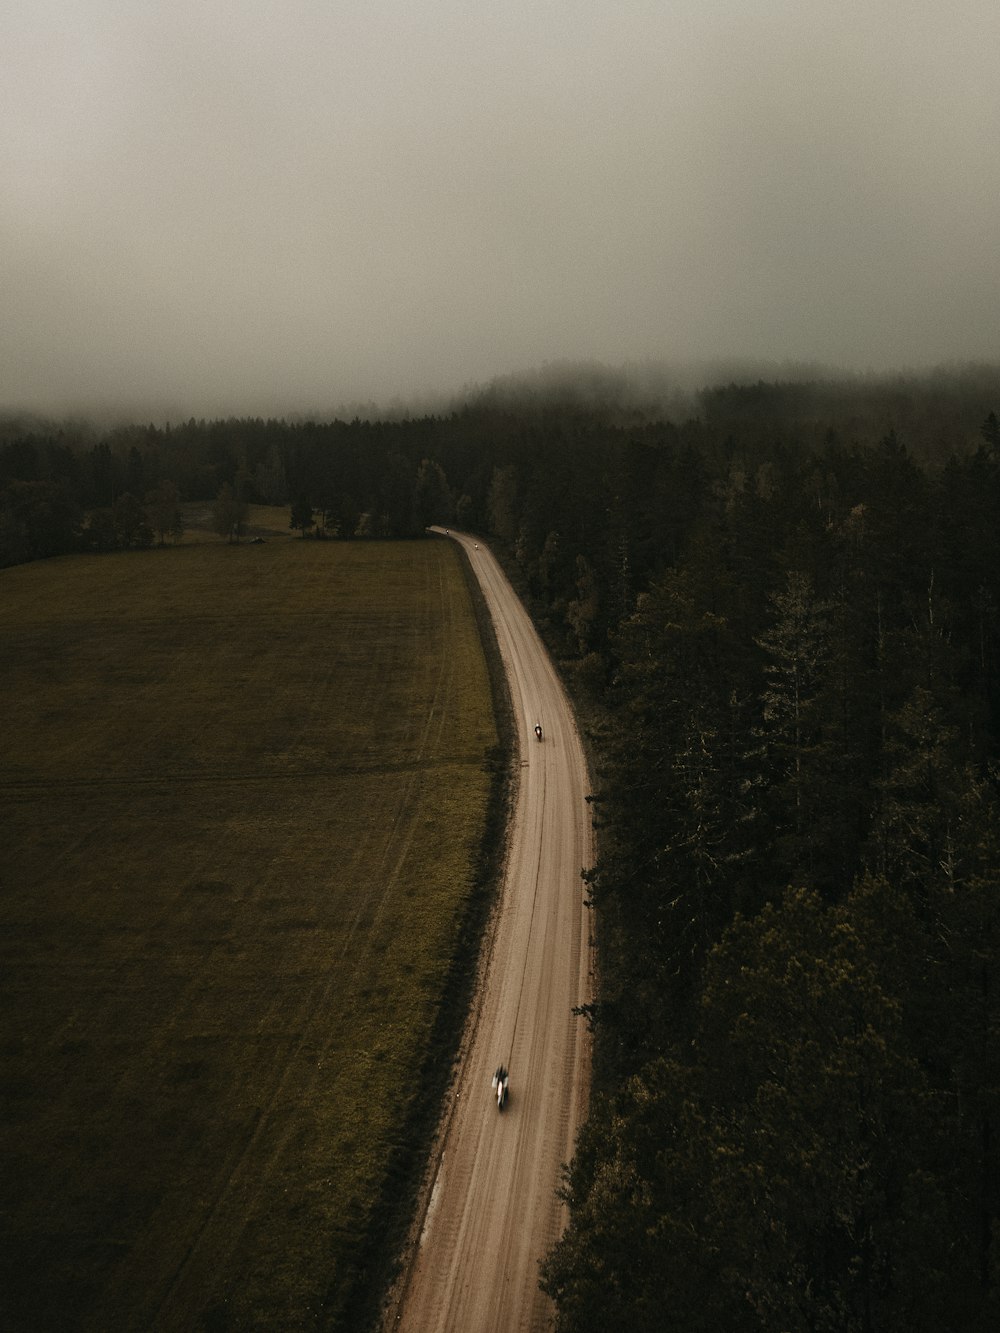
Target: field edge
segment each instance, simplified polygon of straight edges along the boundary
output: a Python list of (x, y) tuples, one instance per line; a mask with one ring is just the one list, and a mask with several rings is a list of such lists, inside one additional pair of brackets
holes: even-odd
[(490, 779), (485, 821), (471, 890), (465, 907), (434, 1026), (420, 1066), (418, 1081), (425, 1094), (414, 1101), (386, 1170), (383, 1190), (371, 1212), (368, 1234), (358, 1247), (356, 1268), (351, 1282), (339, 1281), (329, 1298), (339, 1294), (337, 1321), (347, 1328), (375, 1332), (383, 1326), (409, 1252), (418, 1238), (433, 1174), (429, 1169), (447, 1110), (447, 1097), (478, 986), (490, 920), (502, 879), (508, 824), (517, 770), (517, 739), (508, 684), (492, 620), (481, 589), (465, 553), (455, 544), (469, 593), (486, 662), (498, 741), (486, 760)]

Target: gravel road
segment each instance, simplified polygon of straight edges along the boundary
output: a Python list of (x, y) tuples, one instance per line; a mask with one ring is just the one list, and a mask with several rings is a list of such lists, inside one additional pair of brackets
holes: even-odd
[[(451, 533), (465, 548), (491, 612), (508, 678), (520, 750), (520, 779), (513, 808), (504, 878), (480, 988), (442, 1130), (423, 1228), (385, 1327), (417, 1333), (540, 1330), (549, 1326), (553, 1307), (538, 1287), (538, 1263), (565, 1226), (565, 1209), (556, 1196), (562, 1164), (570, 1160), (589, 1089), (590, 1045), (585, 1022), (571, 1011), (591, 998), (590, 924), (580, 872), (593, 861), (586, 764), (571, 709), (547, 653), (520, 602), (487, 546), (467, 536)], [(509, 1101), (499, 1114), (491, 1088), (491, 1074), (501, 1061), (510, 1068)], [(532, 731), (540, 721), (544, 739), (538, 743)]]

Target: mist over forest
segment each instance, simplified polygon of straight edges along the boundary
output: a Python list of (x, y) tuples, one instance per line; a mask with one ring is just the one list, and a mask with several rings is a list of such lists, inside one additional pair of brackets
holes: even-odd
[[(958, 362), (927, 367), (903, 367), (890, 371), (852, 371), (812, 363), (730, 360), (673, 363), (651, 359), (614, 365), (595, 361), (555, 360), (445, 392), (384, 400), (351, 400), (319, 408), (300, 403), (294, 411), (264, 414), (264, 418), (292, 422), (353, 421), (402, 421), (442, 416), (477, 408), (527, 413), (539, 411), (591, 412), (609, 422), (670, 420), (677, 422), (704, 417), (725, 408), (764, 419), (773, 413), (800, 426), (852, 414), (882, 430), (917, 421), (927, 402), (952, 403), (959, 418), (970, 400), (986, 405), (996, 401), (1000, 362)], [(188, 410), (129, 412), (119, 405), (95, 412), (44, 413), (0, 403), (0, 430), (5, 436), (28, 430), (96, 435), (115, 428), (147, 423), (155, 427), (176, 426), (194, 418)], [(258, 418), (261, 414), (239, 410), (239, 405), (216, 419)]]

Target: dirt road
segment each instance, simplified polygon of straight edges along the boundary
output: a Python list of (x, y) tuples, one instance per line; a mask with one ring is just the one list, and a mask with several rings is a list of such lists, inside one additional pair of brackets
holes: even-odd
[[(538, 1263), (565, 1226), (565, 1210), (556, 1197), (561, 1165), (570, 1159), (589, 1086), (590, 1051), (585, 1022), (571, 1010), (590, 998), (589, 914), (583, 906), (582, 868), (591, 865), (592, 849), (586, 766), (571, 710), (546, 652), (522, 606), (489, 550), (472, 539), (451, 533), (465, 547), (489, 605), (508, 676), (521, 753), (520, 782), (514, 806), (506, 872), (480, 998), (467, 1035), (465, 1054), (453, 1091), (435, 1179), (420, 1240), (403, 1289), (401, 1308), (392, 1311), (388, 1327), (419, 1333), (536, 1330), (548, 1327), (552, 1305), (538, 1289)], [(491, 1074), (501, 1061), (510, 1068), (508, 1108), (499, 1114), (491, 1090)], [(537, 720), (544, 730), (541, 743), (532, 734)]]

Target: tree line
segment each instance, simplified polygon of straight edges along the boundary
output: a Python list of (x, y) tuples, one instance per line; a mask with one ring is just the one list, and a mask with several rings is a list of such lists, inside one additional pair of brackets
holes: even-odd
[(601, 829), (601, 859), (588, 878), (604, 956), (601, 993), (592, 1016), (598, 1038), (599, 1088), (566, 1186), (572, 1221), (544, 1270), (564, 1330), (661, 1327), (666, 1308), (676, 1329), (975, 1330), (998, 1323), (1000, 940), (997, 771), (1000, 460), (994, 416), (986, 418), (979, 448), (934, 470), (918, 466), (893, 434), (868, 449), (832, 444), (810, 457), (772, 446), (708, 470), (693, 493), (674, 560), (653, 575), (610, 629), (597, 674), (605, 724), (602, 776), (595, 808)]
[(434, 419), (316, 423), (195, 421), (169, 432), (138, 427), (98, 441), (18, 436), (0, 447), (0, 487), (46, 486), (106, 509), (126, 477), (141, 495), (169, 482), (184, 499), (252, 498), (287, 504), (296, 530), (343, 540), (418, 535), (434, 521), (487, 534), (506, 563), (577, 698), (594, 751), (599, 860), (585, 875), (600, 950), (600, 992), (585, 1015), (595, 1034), (595, 1094), (565, 1186), (571, 1223), (542, 1270), (563, 1333), (619, 1327), (690, 1330), (975, 1330), (999, 1324), (1000, 1227), (1000, 783), (1000, 427), (981, 374), (963, 383), (827, 389), (771, 384), (719, 386), (682, 420), (591, 396), (492, 397)]

